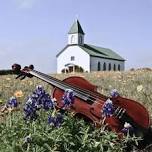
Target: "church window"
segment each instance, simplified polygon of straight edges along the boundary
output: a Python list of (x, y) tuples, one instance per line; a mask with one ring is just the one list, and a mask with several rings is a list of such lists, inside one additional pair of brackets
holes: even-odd
[(71, 56), (71, 61), (74, 61), (75, 59), (75, 57), (73, 56)]
[(116, 65), (114, 63), (114, 67), (113, 70), (116, 71)]
[(108, 68), (110, 72), (111, 68), (111, 63), (109, 63), (109, 68)]
[(118, 71), (120, 71), (120, 63), (118, 66)]
[(73, 44), (75, 41), (75, 36), (73, 34), (71, 37), (71, 43)]
[(101, 69), (101, 63), (99, 61), (98, 64), (97, 70), (100, 71)]
[(103, 67), (103, 71), (106, 71), (106, 63), (104, 61)]

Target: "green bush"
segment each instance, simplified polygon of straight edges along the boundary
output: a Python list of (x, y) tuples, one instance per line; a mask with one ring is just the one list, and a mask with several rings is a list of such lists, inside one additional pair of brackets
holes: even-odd
[(15, 73), (11, 70), (0, 70), (0, 75), (4, 75), (13, 74)]

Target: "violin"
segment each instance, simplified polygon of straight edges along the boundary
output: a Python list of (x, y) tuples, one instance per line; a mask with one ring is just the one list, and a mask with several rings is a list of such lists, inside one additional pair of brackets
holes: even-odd
[[(74, 112), (75, 115), (84, 118), (84, 119), (92, 122), (97, 125), (101, 125), (102, 120), (106, 124), (107, 124), (109, 130), (116, 131), (114, 132), (120, 133), (123, 128), (125, 123), (130, 123), (133, 127), (135, 131), (135, 134), (139, 134), (139, 132), (143, 134), (143, 136), (148, 133), (148, 131), (150, 127), (150, 118), (149, 114), (147, 110), (143, 105), (136, 101), (119, 96), (121, 95), (114, 97), (108, 97), (104, 95), (97, 92), (97, 87), (86, 80), (84, 78), (76, 76), (72, 76), (67, 78), (63, 80), (59, 80), (53, 77), (38, 71), (34, 70), (34, 65), (30, 65), (29, 67), (25, 66), (22, 70), (20, 65), (16, 64), (15, 63), (12, 67), (12, 69), (18, 74), (17, 78), (23, 79), (26, 77), (36, 77), (44, 81), (53, 86), (53, 90), (52, 95), (54, 99), (55, 97), (57, 104), (57, 108), (62, 108), (62, 104), (61, 100), (64, 93), (66, 89), (70, 89), (74, 91), (75, 98), (74, 102), (70, 108), (70, 111)], [(108, 99), (109, 99), (113, 102), (114, 108), (115, 109), (112, 116), (108, 117), (103, 117), (102, 112), (103, 106)]]

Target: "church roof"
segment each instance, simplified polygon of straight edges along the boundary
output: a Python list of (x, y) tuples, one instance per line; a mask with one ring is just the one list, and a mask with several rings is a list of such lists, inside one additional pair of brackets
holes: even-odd
[(126, 60), (119, 55), (110, 49), (96, 46), (87, 44), (83, 44), (85, 45), (68, 45), (63, 48), (56, 56), (58, 57), (64, 50), (70, 46), (77, 46), (81, 48), (82, 49), (91, 56), (103, 58), (117, 60), (121, 61), (125, 61)]
[(82, 45), (84, 46), (80, 45), (82, 46), (78, 46), (83, 49), (85, 51), (92, 56), (94, 56), (104, 58), (118, 60), (125, 61), (125, 59), (123, 58), (115, 52), (110, 49), (96, 46), (87, 44)]
[(68, 33), (69, 34), (75, 34), (76, 33), (85, 34), (83, 31), (83, 30), (78, 20), (76, 20), (73, 24)]

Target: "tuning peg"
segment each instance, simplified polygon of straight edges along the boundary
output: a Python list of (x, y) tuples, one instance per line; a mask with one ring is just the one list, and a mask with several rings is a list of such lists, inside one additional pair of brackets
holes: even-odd
[(26, 78), (26, 75), (22, 75), (20, 78), (20, 80), (22, 80)]
[(23, 69), (23, 71), (29, 69), (28, 65), (27, 67), (26, 65)]
[(30, 66), (29, 64), (29, 69), (33, 70), (34, 68), (35, 67), (31, 64)]
[(20, 73), (21, 67), (20, 65), (15, 63), (15, 64), (12, 65), (12, 70), (17, 73)]
[(26, 78), (27, 77), (31, 78), (34, 76), (32, 75), (28, 72), (34, 69), (34, 66), (32, 64), (28, 66), (25, 66), (22, 70), (20, 65), (15, 63), (15, 64), (12, 65), (12, 70), (17, 74), (19, 75), (15, 78), (18, 79), (19, 77), (21, 81), (22, 80)]

